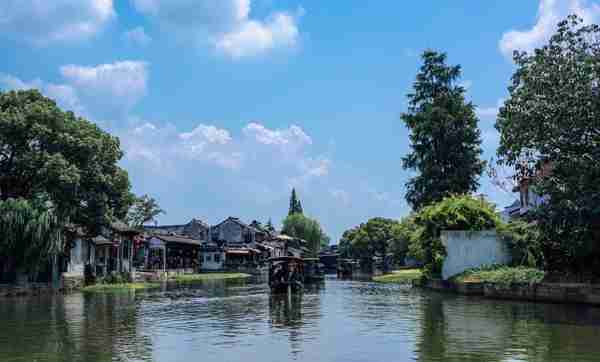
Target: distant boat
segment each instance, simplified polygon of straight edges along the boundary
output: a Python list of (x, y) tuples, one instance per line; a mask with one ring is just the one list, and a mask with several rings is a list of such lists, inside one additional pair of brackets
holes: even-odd
[(276, 257), (268, 260), (269, 266), (269, 285), (272, 293), (291, 293), (303, 291), (305, 277), (304, 268), (304, 259), (297, 257)]
[(304, 272), (305, 276), (304, 279), (306, 283), (323, 281), (325, 278), (325, 266), (321, 263), (319, 258), (304, 258)]

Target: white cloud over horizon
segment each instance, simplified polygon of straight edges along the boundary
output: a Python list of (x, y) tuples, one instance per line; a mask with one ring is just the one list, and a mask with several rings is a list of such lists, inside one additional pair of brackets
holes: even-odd
[(0, 33), (19, 39), (38, 46), (46, 46), (51, 43), (80, 41), (88, 39), (102, 31), (105, 26), (116, 16), (112, 0), (80, 0), (76, 1), (68, 0), (39, 1), (33, 0), (4, 0), (0, 10)]
[(224, 54), (233, 59), (237, 59), (264, 54), (276, 49), (293, 48), (297, 43), (299, 37), (298, 20), (303, 13), (302, 9), (294, 13), (286, 11), (273, 12), (264, 19), (251, 18), (252, 0), (223, 0), (218, 3), (208, 0), (132, 0), (134, 7), (141, 13), (157, 21), (163, 29), (175, 32), (187, 40), (197, 45), (209, 45), (218, 52)]
[(583, 18), (585, 24), (596, 23), (600, 20), (600, 5), (588, 0), (540, 0), (536, 22), (529, 30), (511, 30), (503, 34), (502, 38), (499, 42), (499, 48), (502, 54), (507, 58), (512, 59), (513, 52), (517, 50), (529, 52), (536, 48), (544, 45), (556, 30), (557, 24), (571, 14), (576, 14)]
[(50, 83), (38, 78), (28, 81), (23, 80), (13, 75), (0, 73), (0, 88), (8, 90), (38, 89), (46, 96), (53, 99), (64, 109), (73, 111), (81, 115), (95, 120), (115, 117), (119, 119), (124, 117), (145, 95), (147, 91), (148, 73), (148, 66), (146, 62), (140, 61), (127, 60), (108, 64), (102, 64), (94, 66), (86, 66), (70, 64), (60, 67), (59, 71), (63, 79), (63, 83)]

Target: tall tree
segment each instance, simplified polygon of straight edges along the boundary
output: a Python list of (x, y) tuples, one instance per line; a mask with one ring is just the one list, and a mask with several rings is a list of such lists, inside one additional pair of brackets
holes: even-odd
[(166, 212), (160, 207), (155, 199), (147, 195), (143, 195), (143, 196), (136, 198), (128, 213), (127, 217), (129, 225), (133, 227), (141, 227), (146, 223), (154, 220), (159, 215)]
[(600, 27), (596, 25), (584, 25), (581, 18), (573, 15), (559, 24), (556, 32), (546, 45), (532, 53), (516, 52), (513, 57), (517, 66), (509, 90), (510, 96), (500, 110), (496, 125), (501, 134), (498, 154), (502, 164), (515, 168), (518, 176), (546, 175), (537, 179), (533, 187), (538, 195), (545, 195), (545, 201), (537, 211), (537, 223), (546, 241), (544, 248), (547, 267), (558, 268), (574, 268), (600, 266), (600, 248), (597, 241), (600, 222), (600, 146)]
[(7, 200), (11, 198), (23, 198), (29, 200), (39, 197), (46, 198), (59, 218), (86, 227), (90, 233), (98, 232), (99, 228), (115, 217), (124, 219), (133, 199), (127, 173), (117, 165), (123, 155), (118, 139), (103, 131), (96, 125), (69, 112), (62, 111), (52, 100), (42, 96), (37, 90), (21, 91), (0, 92), (0, 200)]
[(276, 231), (274, 226), (273, 225), (271, 218), (269, 218), (267, 223), (265, 227), (265, 228), (268, 232), (273, 233)]
[(410, 145), (412, 150), (403, 160), (403, 168), (418, 171), (419, 175), (408, 181), (406, 199), (415, 210), (434, 202), (440, 201), (446, 196), (453, 194), (464, 194), (476, 191), (479, 185), (478, 180), (486, 165), (480, 158), (482, 151), (480, 147), (481, 141), (473, 104), (464, 100), (465, 89), (457, 83), (461, 75), (461, 67), (446, 65), (446, 54), (433, 51), (425, 51), (422, 56), (423, 62), (414, 84), (414, 93), (408, 94), (409, 104), (408, 112), (400, 115), (410, 132)]
[(291, 214), (284, 219), (283, 224), (282, 233), (289, 236), (300, 238), (308, 242), (308, 247), (312, 256), (317, 256), (325, 240), (329, 240), (329, 238), (322, 229), (318, 221), (298, 213)]
[(293, 188), (292, 191), (289, 204), (289, 210), (288, 215), (299, 214), (303, 214), (303, 211), (301, 203), (296, 193), (295, 188)]

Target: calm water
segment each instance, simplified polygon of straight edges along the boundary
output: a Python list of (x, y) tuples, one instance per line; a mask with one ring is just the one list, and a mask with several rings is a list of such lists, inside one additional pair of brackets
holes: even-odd
[(339, 281), (334, 278), (296, 298), (271, 298), (265, 284), (249, 282), (221, 282), (186, 288), (147, 292), (38, 298), (0, 301), (0, 361), (262, 361), (407, 361), (600, 361), (600, 308), (501, 302), (447, 295), (356, 281)]

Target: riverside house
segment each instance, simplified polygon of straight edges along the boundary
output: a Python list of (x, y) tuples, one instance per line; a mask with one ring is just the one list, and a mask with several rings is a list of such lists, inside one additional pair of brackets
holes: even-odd
[(71, 287), (83, 282), (87, 268), (89, 274), (98, 277), (103, 277), (113, 272), (126, 273), (133, 271), (133, 260), (134, 242), (139, 235), (139, 231), (131, 228), (121, 221), (115, 221), (107, 227), (103, 227), (99, 235), (92, 237), (85, 235), (82, 228), (70, 226), (68, 231), (71, 237), (65, 251), (66, 256), (63, 271), (63, 281)]
[(138, 253), (138, 262), (143, 257), (143, 269), (148, 270), (176, 271), (186, 273), (193, 273), (199, 270), (199, 252), (201, 247), (202, 241), (187, 236), (172, 234), (156, 234), (147, 238), (143, 246), (143, 252)]

